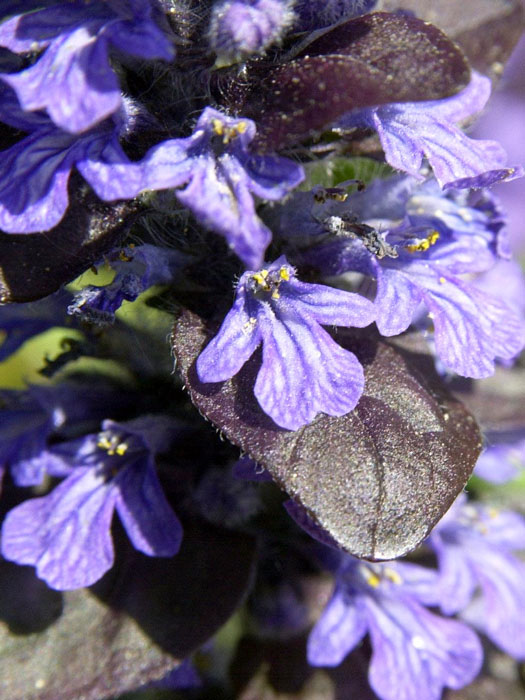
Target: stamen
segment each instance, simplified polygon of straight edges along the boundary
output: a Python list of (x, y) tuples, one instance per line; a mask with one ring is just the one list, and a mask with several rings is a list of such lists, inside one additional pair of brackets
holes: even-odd
[(427, 250), (437, 242), (440, 237), (439, 232), (434, 230), (426, 237), (422, 239), (416, 239), (415, 243), (405, 246), (405, 249), (412, 253), (417, 252), (422, 252)]

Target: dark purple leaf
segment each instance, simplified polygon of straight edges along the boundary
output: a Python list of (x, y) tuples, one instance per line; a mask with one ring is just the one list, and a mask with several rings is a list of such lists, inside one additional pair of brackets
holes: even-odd
[(271, 148), (303, 139), (327, 127), (343, 114), (356, 108), (392, 102), (431, 100), (455, 94), (468, 83), (470, 75), (468, 63), (460, 50), (438, 29), (415, 18), (385, 13), (372, 13), (339, 25), (308, 45), (298, 58), (277, 66), (256, 64), (248, 81), (249, 89), (234, 100), (234, 108), (245, 116), (255, 119), (258, 125), (258, 143), (260, 147)]
[(359, 340), (342, 330), (337, 335), (338, 342), (356, 353), (365, 367), (366, 381), (365, 394), (354, 411), (338, 419), (321, 414), (311, 424), (296, 432), (281, 430), (262, 412), (253, 396), (253, 385), (260, 359), (257, 352), (232, 380), (217, 384), (202, 384), (196, 375), (195, 361), (206, 340), (207, 335), (202, 319), (186, 311), (176, 323), (173, 340), (178, 365), (195, 406), (231, 440), (271, 473), (275, 480), (345, 549), (356, 556), (372, 559), (391, 559), (417, 547), (460, 492), (473, 468), (481, 447), (480, 435), (475, 421), (462, 405), (444, 391), (428, 358), (393, 346), (383, 341), (364, 336)]
[(75, 177), (72, 181), (76, 186), (70, 187), (70, 205), (66, 215), (59, 225), (50, 231), (37, 234), (8, 234), (0, 232), (0, 303), (32, 301), (47, 296), (82, 273), (101, 258), (107, 251), (119, 243), (136, 217), (140, 206), (135, 202), (125, 202), (106, 204), (100, 201), (93, 193), (87, 192)]
[(447, 0), (380, 0), (378, 8), (390, 11), (400, 8), (409, 10), (419, 17), (438, 26), (463, 49), (475, 69), (494, 77), (499, 77), (503, 67), (524, 29), (525, 12), (521, 0), (466, 0), (460, 3)]
[(116, 567), (92, 588), (60, 594), (50, 590), (34, 576), (31, 569), (10, 566), (9, 576), (3, 576), (0, 597), (0, 615), (7, 620), (14, 634), (5, 625), (0, 628), (0, 670), (2, 697), (15, 700), (97, 700), (120, 694), (161, 678), (206, 641), (223, 625), (243, 599), (252, 579), (255, 556), (255, 542), (247, 536), (210, 527), (185, 527), (185, 535), (180, 554), (170, 559), (153, 559), (140, 554), (127, 546), (119, 554)]

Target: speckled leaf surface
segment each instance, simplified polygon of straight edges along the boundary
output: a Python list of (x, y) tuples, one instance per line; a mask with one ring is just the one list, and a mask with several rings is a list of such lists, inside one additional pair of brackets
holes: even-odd
[(195, 361), (207, 338), (205, 326), (198, 316), (186, 311), (175, 325), (173, 342), (179, 368), (193, 401), (203, 415), (215, 424), (224, 434), (270, 472), (279, 485), (314, 518), (317, 523), (347, 551), (361, 558), (387, 560), (400, 556), (416, 547), (425, 537), (462, 489), (473, 468), (481, 447), (480, 433), (474, 420), (461, 403), (444, 391), (427, 357), (363, 335), (359, 340), (344, 331), (337, 332), (337, 341), (357, 354), (364, 367), (366, 379), (365, 392), (355, 410), (339, 419), (320, 414), (311, 424), (295, 432), (280, 429), (262, 412), (253, 396), (252, 389), (260, 360), (257, 352), (232, 380), (215, 384), (202, 384), (196, 375)]
[(437, 28), (414, 17), (385, 13), (373, 13), (340, 24), (309, 44), (293, 60), (277, 65), (255, 64), (248, 82), (252, 87), (238, 93), (233, 106), (240, 113), (257, 121), (259, 147), (273, 148), (300, 140), (327, 127), (344, 113), (356, 108), (393, 102), (431, 100), (455, 94), (468, 83), (470, 75), (469, 66), (461, 50)]
[(507, 61), (525, 26), (525, 9), (521, 0), (466, 0), (460, 3), (447, 0), (380, 0), (376, 8), (390, 11), (400, 8), (413, 13), (417, 16), (439, 27), (462, 48), (471, 63), (476, 69), (493, 77), (500, 77), (504, 63)]

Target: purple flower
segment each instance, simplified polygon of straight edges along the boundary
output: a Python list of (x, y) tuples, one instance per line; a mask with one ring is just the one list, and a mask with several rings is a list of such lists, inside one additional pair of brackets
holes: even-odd
[(47, 462), (45, 456), (48, 437), (66, 422), (66, 414), (61, 400), (65, 391), (59, 393), (40, 387), (34, 386), (25, 391), (3, 390), (0, 395), (1, 406), (0, 417), (0, 470), (2, 474), (8, 467), (15, 482), (18, 486), (29, 486), (39, 484), (44, 476)]
[[(376, 280), (375, 304), (377, 311), (376, 322), (381, 335), (392, 336), (404, 332), (414, 320), (423, 326), (422, 305), (426, 308), (432, 324), (436, 353), (445, 366), (460, 375), (478, 378), (493, 374), (495, 358), (513, 359), (525, 344), (525, 324), (523, 315), (516, 307), (472, 282), (467, 278), (493, 268), (501, 251), (506, 249), (501, 213), (488, 195), (451, 190), (444, 194), (432, 180), (416, 188), (413, 179), (399, 176), (385, 180), (377, 180), (364, 192), (351, 196), (343, 203), (329, 202), (326, 207), (297, 214), (296, 228), (301, 230), (301, 217), (309, 219), (310, 233), (316, 230), (318, 238), (329, 237), (330, 241), (303, 253), (303, 260), (329, 274), (339, 274), (352, 269)], [(293, 216), (292, 210), (287, 217), (289, 225)], [(290, 210), (299, 205), (289, 204)]]
[(336, 125), (341, 128), (366, 127), (377, 131), (388, 163), (394, 168), (408, 173), (417, 178), (423, 179), (424, 175), (420, 173), (423, 157), (427, 158), (441, 187), (448, 188), (486, 187), (502, 180), (514, 179), (523, 175), (523, 168), (506, 166), (507, 156), (500, 144), (494, 141), (469, 139), (457, 126), (482, 110), (490, 95), (491, 83), (489, 78), (473, 73), (470, 84), (458, 94), (441, 100), (411, 103), (396, 103), (360, 110), (344, 116)]
[(174, 54), (172, 43), (154, 20), (154, 10), (149, 0), (114, 0), (85, 3), (81, 0), (71, 0), (67, 2), (27, 2), (23, 12), (12, 17), (0, 25), (0, 45), (16, 53), (33, 52), (43, 48), (43, 54), (36, 63), (18, 73), (4, 74), (0, 77), (15, 90), (23, 109), (28, 111), (45, 110), (56, 125), (67, 132), (78, 133), (89, 129), (119, 109), (122, 97), (118, 80), (112, 68), (110, 51), (145, 59), (172, 59)]
[[(474, 125), (473, 134), (478, 138), (489, 137), (494, 134), (498, 134), (498, 139), (516, 163), (525, 164), (525, 121), (523, 117), (525, 102), (525, 85), (523, 81), (523, 67), (525, 60), (525, 35), (522, 36), (505, 66), (503, 75), (486, 109)], [(525, 242), (522, 220), (523, 214), (523, 184), (515, 181), (496, 188), (497, 192), (508, 214), (510, 234), (514, 247), (521, 250)]]
[(346, 555), (342, 558), (336, 577), (336, 588), (331, 600), (312, 630), (308, 642), (308, 662), (315, 666), (337, 666), (368, 632), (371, 640), (372, 654), (369, 670), (369, 683), (381, 700), (440, 700), (444, 687), (458, 689), (470, 683), (480, 670), (482, 655), (481, 645), (475, 633), (462, 623), (440, 617), (428, 611), (425, 606), (437, 604), (437, 573), (433, 570), (406, 563), (373, 564), (359, 561)]
[(99, 287), (90, 285), (75, 294), (73, 302), (68, 306), (68, 313), (74, 316), (79, 316), (84, 320), (97, 325), (104, 325), (113, 323), (116, 311), (124, 301), (134, 301), (142, 292), (155, 285), (167, 284), (172, 281), (176, 273), (187, 259), (182, 254), (176, 251), (147, 244), (136, 247), (131, 247), (125, 250), (120, 249), (105, 257), (117, 274), (109, 285)]
[(352, 353), (340, 347), (320, 325), (365, 327), (374, 320), (373, 305), (368, 300), (358, 295), (320, 285), (302, 283), (296, 279), (294, 270), (283, 256), (259, 272), (250, 271), (243, 274), (237, 287), (236, 300), (217, 334), (197, 359), (197, 372), (202, 382), (221, 382), (234, 376), (262, 343), (262, 363), (254, 387), (254, 393), (262, 409), (281, 427), (293, 430), (310, 423), (319, 411), (335, 416), (344, 415), (355, 407), (363, 391), (364, 377), (361, 365)]
[(513, 550), (525, 548), (525, 519), (517, 513), (500, 511), (480, 504), (467, 503), (465, 498), (460, 498), (433, 531), (428, 541), (436, 552), (440, 571), (439, 587), (441, 608), (447, 614), (453, 614), (464, 610), (479, 587), (480, 593), (477, 609), (478, 614), (468, 616), (470, 622), (475, 625), (507, 653), (519, 659), (525, 659), (525, 590), (523, 583), (525, 576), (525, 564), (512, 554)]
[(476, 282), (476, 286), (492, 296), (497, 296), (508, 306), (514, 309), (520, 316), (525, 317), (525, 277), (521, 266), (516, 260), (498, 260), (495, 265), (486, 272), (480, 275)]
[(261, 54), (271, 45), (280, 39), (293, 21), (294, 17), (292, 10), (293, 0), (224, 0), (213, 6), (208, 33), (208, 37), (210, 45), (217, 55), (216, 67), (228, 66), (255, 54)]
[(92, 585), (112, 567), (114, 556), (110, 527), (115, 508), (135, 548), (150, 556), (171, 557), (178, 552), (182, 536), (181, 526), (164, 495), (155, 471), (154, 454), (166, 450), (173, 438), (176, 429), (172, 421), (161, 416), (146, 416), (125, 424), (108, 421), (103, 422), (103, 432), (58, 445), (47, 453), (49, 474), (66, 478), (46, 496), (26, 501), (9, 512), (3, 522), (1, 546), (3, 557), (17, 563), (35, 566), (37, 575), (55, 589), (66, 590)]
[(112, 412), (121, 410), (129, 400), (129, 395), (123, 392), (116, 392), (107, 381), (101, 386), (95, 381), (91, 381), (87, 387), (84, 383), (64, 382), (56, 386), (40, 386), (34, 385), (25, 390), (3, 390), (0, 394), (1, 405), (0, 424), (0, 472), (8, 468), (17, 486), (33, 486), (41, 483), (49, 465), (48, 442), (50, 438), (67, 437), (72, 433), (78, 435), (79, 426), (85, 429), (98, 426), (103, 416), (112, 415)]
[(497, 484), (505, 483), (516, 478), (522, 473), (525, 468), (525, 438), (521, 437), (511, 442), (490, 445), (486, 448), (477, 461), (474, 473), (477, 476), (487, 481)]
[(108, 201), (133, 197), (147, 187), (147, 174), (141, 164), (130, 161), (119, 144), (119, 134), (128, 132), (134, 120), (133, 109), (130, 104), (112, 119), (104, 121), (91, 131), (76, 135), (60, 130), (41, 113), (22, 112), (11, 91), (3, 91), (0, 102), (0, 120), (29, 133), (27, 136), (3, 152), (0, 167), (0, 228), (7, 233), (31, 233), (50, 229), (59, 223), (68, 206), (68, 180), (74, 165), (102, 199)]
[(176, 193), (179, 200), (192, 211), (200, 223), (224, 236), (232, 250), (252, 269), (258, 268), (263, 264), (265, 250), (271, 239), (271, 232), (256, 215), (253, 195), (270, 200), (281, 199), (304, 179), (303, 168), (289, 159), (251, 153), (248, 146), (255, 136), (255, 123), (247, 119), (233, 119), (209, 107), (201, 114), (191, 137), (165, 141), (149, 151), (147, 155), (149, 177), (147, 185), (149, 189), (181, 188)]

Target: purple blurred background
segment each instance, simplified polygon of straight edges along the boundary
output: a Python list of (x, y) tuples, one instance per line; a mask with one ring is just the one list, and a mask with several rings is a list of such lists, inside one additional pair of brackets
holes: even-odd
[[(471, 135), (482, 138), (499, 140), (508, 152), (510, 165), (525, 165), (525, 34), (517, 46), (494, 93), (485, 112), (480, 118)], [(497, 186), (493, 189), (498, 195), (509, 215), (509, 229), (514, 250), (523, 255), (525, 251), (525, 177), (511, 182)]]

